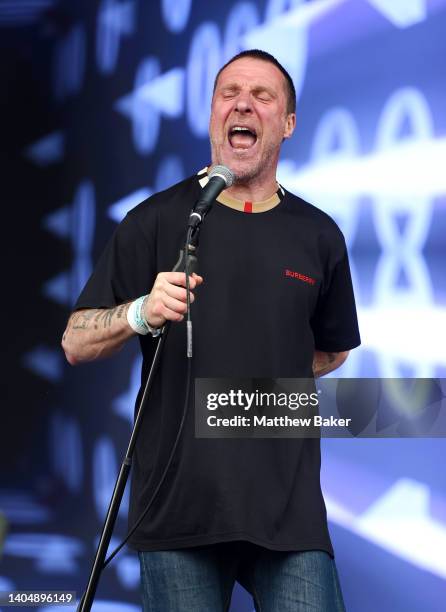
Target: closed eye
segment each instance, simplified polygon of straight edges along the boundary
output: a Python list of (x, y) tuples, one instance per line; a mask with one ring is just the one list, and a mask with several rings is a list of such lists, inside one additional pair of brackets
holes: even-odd
[(234, 97), (237, 93), (238, 92), (234, 89), (227, 89), (222, 91), (222, 97), (225, 99), (230, 99)]
[(254, 94), (257, 99), (261, 101), (267, 102), (272, 101), (273, 97), (269, 91), (262, 89), (260, 89), (256, 91), (255, 90)]

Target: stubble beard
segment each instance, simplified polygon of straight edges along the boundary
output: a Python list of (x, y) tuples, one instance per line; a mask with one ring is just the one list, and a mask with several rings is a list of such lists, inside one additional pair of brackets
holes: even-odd
[(255, 180), (261, 179), (262, 175), (267, 175), (273, 157), (275, 159), (276, 148), (271, 144), (261, 157), (253, 160), (250, 166), (243, 164), (242, 167), (237, 166), (233, 168), (230, 163), (226, 164), (222, 158), (218, 145), (211, 140), (211, 150), (212, 164), (215, 165), (220, 164), (228, 167), (234, 174), (234, 184), (240, 185), (244, 185)]

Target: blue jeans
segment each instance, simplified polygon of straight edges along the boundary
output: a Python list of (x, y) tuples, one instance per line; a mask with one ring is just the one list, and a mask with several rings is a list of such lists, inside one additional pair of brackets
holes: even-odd
[(144, 612), (228, 612), (233, 588), (236, 580), (252, 595), (256, 612), (345, 612), (335, 561), (326, 552), (318, 550), (299, 552), (272, 551), (246, 542), (239, 541), (175, 550), (148, 552), (140, 552), (141, 582)]

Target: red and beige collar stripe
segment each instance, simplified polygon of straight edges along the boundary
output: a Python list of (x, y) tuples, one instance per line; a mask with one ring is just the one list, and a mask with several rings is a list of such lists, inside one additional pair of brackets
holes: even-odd
[[(269, 198), (265, 200), (256, 202), (244, 201), (232, 197), (222, 192), (217, 198), (218, 202), (236, 210), (248, 213), (260, 213), (270, 210), (279, 204), (284, 195), (284, 190), (278, 183), (278, 190)], [(200, 186), (203, 187), (207, 184), (208, 180), (207, 171), (207, 167), (206, 167), (197, 173), (199, 180)]]

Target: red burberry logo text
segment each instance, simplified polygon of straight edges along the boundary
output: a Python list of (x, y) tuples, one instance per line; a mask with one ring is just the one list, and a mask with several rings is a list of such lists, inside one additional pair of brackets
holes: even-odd
[(305, 275), (288, 269), (285, 269), (285, 276), (288, 277), (294, 278), (305, 282), (313, 286), (316, 282), (314, 278)]

